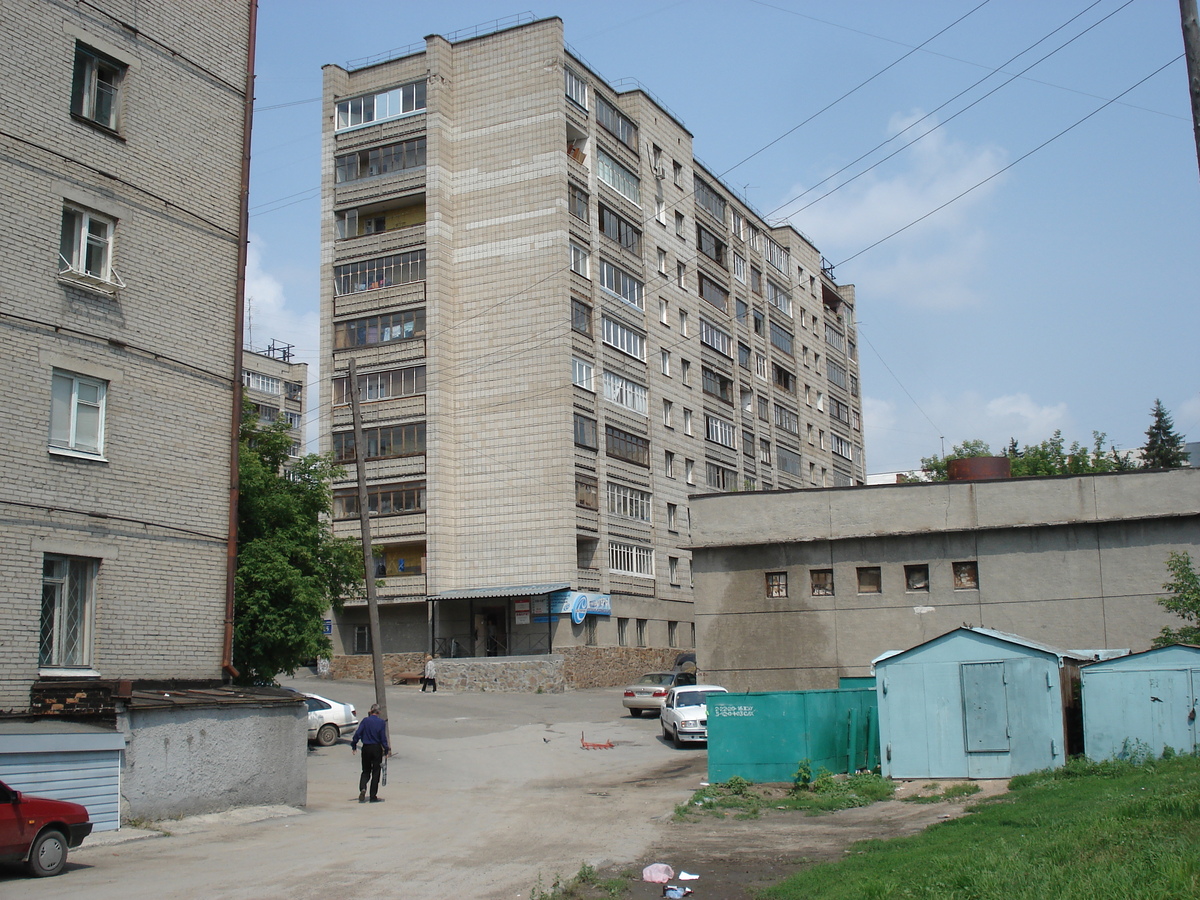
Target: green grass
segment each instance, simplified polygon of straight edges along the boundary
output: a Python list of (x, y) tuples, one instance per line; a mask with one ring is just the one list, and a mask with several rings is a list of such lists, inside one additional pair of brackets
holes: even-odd
[(1200, 897), (1200, 758), (1193, 756), (1159, 760), (1098, 763), (1077, 760), (1060, 769), (1013, 778), (1008, 794), (980, 803), (969, 816), (938, 824), (910, 838), (859, 843), (844, 861), (810, 868), (761, 893), (762, 900), (817, 900), (917, 898), (934, 900), (1182, 900)]
[(783, 795), (764, 796), (764, 791), (738, 776), (727, 782), (708, 786), (695, 793), (688, 802), (677, 806), (674, 818), (678, 821), (693, 820), (699, 816), (732, 817), (741, 820), (758, 818), (764, 809), (801, 810), (817, 813), (868, 805), (878, 800), (888, 799), (894, 794), (894, 785), (889, 781), (875, 774), (857, 774), (842, 779), (825, 773), (807, 786), (800, 786)]

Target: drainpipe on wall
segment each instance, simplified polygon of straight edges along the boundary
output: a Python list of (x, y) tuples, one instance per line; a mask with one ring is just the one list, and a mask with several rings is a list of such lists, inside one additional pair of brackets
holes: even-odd
[(251, 135), (253, 112), (257, 14), (258, 0), (250, 0), (248, 14), (248, 48), (243, 120), (243, 148), (239, 213), (234, 347), (235, 353), (232, 384), (233, 407), (231, 416), (229, 509), (226, 568), (226, 594), (222, 656), (222, 669), (226, 682), (240, 675), (233, 663), (233, 648), (238, 520), (239, 472), (238, 464), (239, 442), (242, 413), (242, 389), (241, 374), (243, 346), (244, 311), (248, 246), (248, 209), (251, 151)]

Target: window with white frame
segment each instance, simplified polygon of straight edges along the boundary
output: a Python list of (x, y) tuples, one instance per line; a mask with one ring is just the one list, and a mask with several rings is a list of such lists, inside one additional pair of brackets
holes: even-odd
[(425, 280), (426, 251), (422, 249), (334, 267), (335, 294), (340, 296)]
[(572, 242), (570, 245), (570, 265), (571, 271), (586, 278), (590, 278), (589, 259), (589, 252), (582, 247)]
[(645, 336), (625, 326), (616, 320), (602, 315), (603, 342), (625, 354), (644, 362), (645, 358)]
[[(669, 557), (669, 581), (671, 585), (679, 585), (679, 574), (678, 569), (679, 559), (676, 557)], [(677, 646), (677, 627), (678, 623), (671, 620), (668, 624), (668, 642), (671, 647)]]
[(676, 504), (668, 503), (666, 507), (667, 527), (669, 531), (677, 531), (678, 527), (678, 509)]
[(758, 452), (758, 461), (766, 465), (772, 465), (771, 446), (770, 441), (766, 439), (759, 439)]
[(769, 380), (769, 370), (767, 357), (760, 353), (755, 353), (755, 373), (757, 377), (765, 380)]
[(693, 419), (692, 418), (693, 414), (690, 409), (684, 408), (683, 411), (683, 432), (690, 436), (693, 432), (692, 423)]
[(730, 335), (703, 318), (700, 318), (700, 336), (701, 342), (727, 357), (734, 359), (733, 341)]
[(106, 381), (56, 369), (52, 373), (49, 446), (52, 450), (67, 451), (94, 457), (102, 457), (104, 448), (104, 426), (107, 385)]
[(336, 120), (335, 127), (338, 131), (395, 118), (426, 109), (426, 82), (422, 80), (388, 90), (340, 101), (336, 107)]
[(733, 271), (735, 279), (744, 284), (747, 283), (746, 259), (737, 253), (733, 253), (733, 263), (734, 261)]
[(765, 254), (769, 263), (782, 272), (788, 272), (790, 267), (789, 256), (789, 251), (767, 236), (766, 241), (767, 246)]
[(673, 428), (673, 402), (667, 399), (663, 399), (663, 423), (665, 427)]
[(693, 460), (689, 459), (685, 459), (685, 480), (687, 484), (694, 484), (694, 474), (695, 464)]
[(657, 248), (657, 270), (660, 274), (665, 275), (667, 274), (667, 254), (665, 250), (661, 248)]
[(853, 455), (852, 445), (850, 441), (836, 434), (831, 433), (832, 447), (832, 452), (837, 455), (852, 461)]
[(565, 83), (565, 91), (566, 97), (583, 109), (588, 110), (587, 95), (587, 82), (570, 67), (564, 65)]
[(715, 490), (722, 491), (734, 490), (737, 485), (737, 472), (711, 462), (707, 462), (706, 467), (706, 478), (707, 486)]
[(622, 113), (604, 99), (597, 95), (596, 100), (596, 121), (607, 131), (632, 150), (638, 150), (638, 127), (631, 119)]
[(782, 312), (790, 316), (792, 313), (792, 302), (786, 290), (767, 278), (766, 291), (766, 295), (769, 303), (774, 306)]
[(112, 265), (114, 235), (116, 220), (96, 212), (79, 207), (65, 205), (63, 209), (60, 243), (60, 276), (94, 286), (123, 286)]
[(669, 302), (667, 299), (659, 297), (659, 317), (660, 323), (670, 328), (669, 315)]
[[(360, 399), (364, 401), (380, 401), (424, 394), (426, 390), (426, 366), (421, 365), (380, 371), (358, 376), (358, 386)], [(333, 378), (333, 406), (342, 406), (350, 404), (349, 379), (346, 375)]]
[(774, 409), (774, 424), (783, 430), (793, 434), (799, 436), (800, 432), (800, 423), (798, 415), (794, 412), (776, 403)]
[(799, 454), (786, 448), (777, 445), (776, 450), (776, 459), (778, 468), (782, 471), (799, 477), (801, 471), (801, 458)]
[(664, 451), (664, 475), (669, 478), (675, 478), (675, 454), (671, 451)]
[[(609, 541), (609, 565), (613, 572), (645, 577), (654, 577), (654, 552), (652, 547), (614, 541)], [(639, 620), (639, 644), (644, 644), (644, 620)]]
[(638, 309), (644, 309), (644, 284), (629, 273), (612, 264), (603, 258), (600, 263), (600, 283), (602, 288)]
[(630, 380), (615, 372), (605, 370), (603, 375), (604, 395), (606, 400), (642, 416), (648, 415), (648, 392), (646, 387)]
[(127, 66), (81, 43), (76, 43), (72, 86), (71, 109), (72, 114), (89, 122), (113, 131), (118, 129), (120, 108), (119, 103), (122, 80), (126, 77)]
[(259, 392), (272, 395), (278, 395), (282, 394), (283, 379), (247, 370), (242, 371), (242, 382), (244, 386)]
[(705, 415), (706, 436), (708, 440), (731, 449), (736, 449), (736, 429), (734, 425), (715, 416)]
[(744, 215), (736, 210), (733, 210), (731, 214), (731, 230), (734, 236), (741, 240), (745, 240), (745, 230), (746, 224)]
[(689, 337), (689, 317), (688, 312), (684, 310), (679, 310), (679, 330), (682, 337)]
[(639, 521), (650, 522), (652, 514), (652, 497), (648, 492), (610, 481), (607, 485), (607, 507), (610, 514)]
[(635, 204), (640, 205), (640, 181), (637, 176), (602, 150), (597, 149), (597, 175), (601, 181)]
[(661, 370), (663, 375), (670, 377), (671, 375), (671, 354), (669, 350), (664, 349), (660, 350), (661, 364)]
[(49, 668), (85, 668), (91, 664), (92, 625), (96, 581), (100, 560), (87, 558), (44, 554), (43, 559), (42, 594), (39, 648), (39, 666)]
[(576, 357), (572, 357), (572, 380), (573, 384), (590, 392), (594, 392), (594, 368), (592, 363), (583, 359)]

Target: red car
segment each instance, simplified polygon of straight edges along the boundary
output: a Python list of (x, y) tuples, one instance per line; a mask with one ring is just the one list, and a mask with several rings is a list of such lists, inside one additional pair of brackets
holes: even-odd
[(75, 803), (25, 795), (0, 781), (0, 862), (24, 862), (32, 875), (40, 877), (56, 875), (64, 870), (69, 848), (77, 847), (90, 834), (92, 827), (86, 807)]

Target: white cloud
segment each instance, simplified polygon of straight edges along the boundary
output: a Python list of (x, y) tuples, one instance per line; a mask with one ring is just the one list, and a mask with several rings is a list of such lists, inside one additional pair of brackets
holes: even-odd
[[(803, 232), (819, 236), (827, 257), (835, 264), (922, 217), (1002, 168), (1008, 156), (1003, 149), (989, 145), (972, 146), (953, 140), (945, 128), (930, 132), (936, 121), (930, 118), (886, 147), (885, 152), (925, 131), (928, 135), (895, 157), (806, 210), (790, 217)], [(988, 245), (987, 234), (978, 223), (980, 210), (1001, 180), (996, 178), (850, 263), (854, 282), (870, 291), (874, 302), (891, 302), (923, 308), (958, 308), (977, 304), (980, 299), (971, 286)], [(892, 116), (887, 132), (894, 135), (921, 117), (920, 110), (905, 116)], [(853, 175), (851, 169), (811, 193), (804, 202), (809, 202)], [(800, 194), (801, 188), (794, 188), (790, 195)]]

